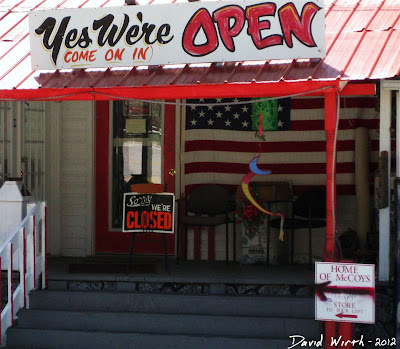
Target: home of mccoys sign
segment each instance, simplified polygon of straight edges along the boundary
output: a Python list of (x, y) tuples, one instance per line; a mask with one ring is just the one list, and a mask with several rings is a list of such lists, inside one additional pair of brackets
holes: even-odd
[(307, 1), (301, 0), (284, 2), (233, 1), (205, 2), (134, 6), (34, 11), (29, 14), (32, 69), (84, 68), (147, 65), (255, 60), (310, 58), (320, 58), (325, 56), (325, 32), (323, 4), (322, 0)]

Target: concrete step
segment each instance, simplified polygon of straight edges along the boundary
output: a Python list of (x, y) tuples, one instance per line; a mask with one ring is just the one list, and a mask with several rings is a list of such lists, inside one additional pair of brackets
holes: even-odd
[[(9, 346), (13, 347), (53, 349), (91, 349), (130, 348), (135, 349), (139, 348), (154, 349), (240, 349), (248, 348), (255, 349), (285, 349), (291, 345), (291, 339), (258, 338), (226, 336), (222, 337), (167, 334), (147, 333), (136, 333), (132, 332), (126, 333), (107, 332), (99, 331), (92, 332), (30, 329), (10, 328), (7, 333)], [(315, 348), (315, 346), (307, 346), (307, 348)]]
[(249, 316), (181, 314), (138, 313), (126, 312), (84, 312), (52, 310), (28, 310), (24, 309), (18, 313), (18, 328), (64, 330), (99, 331), (122, 332), (132, 332), (170, 334), (175, 333), (182, 335), (240, 336), (247, 337), (287, 338), (294, 333), (299, 333), (309, 338), (318, 338), (321, 332), (320, 323), (312, 319), (290, 318), (272, 318)]
[(130, 312), (156, 313), (230, 315), (240, 315), (269, 317), (314, 318), (314, 299), (310, 297), (277, 297), (218, 295), (194, 295), (172, 294), (152, 294), (120, 292), (80, 292), (43, 290), (34, 292), (29, 296), (30, 309), (47, 310), (93, 311)]
[[(320, 323), (314, 320), (314, 297), (286, 297), (250, 295), (182, 294), (98, 291), (42, 290), (32, 292), (29, 297), (29, 308), (19, 311), (16, 325), (7, 331), (7, 346), (15, 348), (97, 348), (147, 348), (206, 349), (287, 348), (293, 345), (290, 335), (300, 335), (310, 340), (319, 340), (322, 332)], [(313, 348), (312, 344), (306, 347)]]

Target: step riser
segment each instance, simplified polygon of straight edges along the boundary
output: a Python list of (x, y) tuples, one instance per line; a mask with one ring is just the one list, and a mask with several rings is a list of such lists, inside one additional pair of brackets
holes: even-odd
[(172, 333), (202, 335), (227, 336), (240, 336), (263, 337), (285, 338), (294, 333), (299, 333), (310, 338), (318, 338), (320, 331), (319, 325), (315, 320), (302, 319), (264, 318), (215, 316), (203, 315), (153, 314), (76, 312), (24, 310), (19, 313), (18, 328), (45, 329), (57, 329), (91, 331), (141, 332), (148, 333), (163, 333), (168, 334)]
[(183, 348), (198, 349), (220, 349), (224, 348), (235, 349), (251, 348), (254, 349), (281, 349), (289, 347), (291, 343), (290, 339), (280, 340), (267, 339), (214, 337), (196, 336), (185, 336), (149, 334), (126, 333), (122, 334), (98, 332), (94, 333), (77, 332), (57, 331), (27, 330), (10, 329), (8, 335), (9, 339), (14, 347), (29, 347), (67, 349), (73, 348), (80, 349), (94, 348), (99, 349), (122, 348), (171, 349)]
[(274, 284), (262, 285), (243, 282), (239, 283), (219, 282), (215, 283), (209, 282), (197, 282), (187, 283), (182, 280), (166, 281), (136, 280), (138, 281), (109, 281), (61, 280), (50, 280), (48, 283), (48, 290), (67, 291), (95, 291), (118, 292), (140, 292), (160, 294), (169, 294), (173, 293), (198, 295), (201, 294), (214, 295), (218, 294), (239, 295), (246, 295), (250, 294), (264, 296), (308, 297), (313, 297), (313, 291), (309, 286), (303, 285), (284, 285)]
[(51, 291), (33, 292), (30, 298), (30, 309), (55, 310), (82, 311), (140, 312), (149, 313), (182, 313), (221, 315), (242, 315), (272, 317), (314, 318), (314, 302), (312, 298), (279, 297), (217, 296), (175, 295), (128, 293), (86, 292)]
[(321, 324), (314, 320), (314, 298), (214, 295), (152, 294), (128, 292), (48, 291), (35, 291), (30, 294), (30, 309), (24, 309), (18, 313), (17, 326), (7, 330), (7, 346), (12, 347), (55, 348), (60, 349), (69, 348), (113, 348), (214, 349), (236, 349), (251, 348), (286, 349), (293, 344), (290, 335), (299, 334), (310, 340), (319, 340), (321, 332)]

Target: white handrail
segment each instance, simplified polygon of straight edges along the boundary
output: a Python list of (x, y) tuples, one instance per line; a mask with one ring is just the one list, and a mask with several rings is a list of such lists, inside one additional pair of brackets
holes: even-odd
[(39, 208), (40, 207), (40, 203), (37, 203), (31, 210), (18, 226), (14, 231), (14, 233), (10, 235), (10, 236), (3, 244), (0, 248), (0, 255), (7, 247), (8, 243), (10, 243), (15, 236), (16, 235), (17, 235), (20, 229), (24, 228), (25, 225), (28, 221), (30, 217), (34, 215)]
[[(28, 296), (29, 292), (37, 287), (41, 275), (41, 287), (45, 288), (47, 283), (46, 256), (46, 206), (44, 202), (36, 202), (38, 203), (27, 204), (29, 213), (22, 221), (0, 248), (0, 260), (1, 270), (7, 270), (8, 280), (8, 298), (7, 303), (1, 313), (0, 324), (0, 344), (8, 328), (12, 326), (17, 313), (22, 308), (29, 307), (29, 300)], [(19, 286), (13, 291), (13, 272), (19, 272)]]

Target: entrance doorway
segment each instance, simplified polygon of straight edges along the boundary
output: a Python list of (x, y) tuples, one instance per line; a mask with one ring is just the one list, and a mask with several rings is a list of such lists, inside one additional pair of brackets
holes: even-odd
[[(96, 103), (96, 241), (96, 253), (125, 253), (129, 252), (130, 234), (122, 232), (122, 222), (123, 196), (125, 192), (129, 192), (131, 184), (148, 183), (160, 183), (165, 185), (166, 191), (174, 193), (175, 185), (174, 171), (175, 165), (175, 106), (165, 106), (161, 103), (130, 100), (122, 101), (104, 101)], [(136, 235), (134, 253), (151, 254), (160, 254), (164, 252), (160, 234), (145, 233)], [(174, 254), (175, 236), (167, 233), (167, 250), (169, 254)]]

